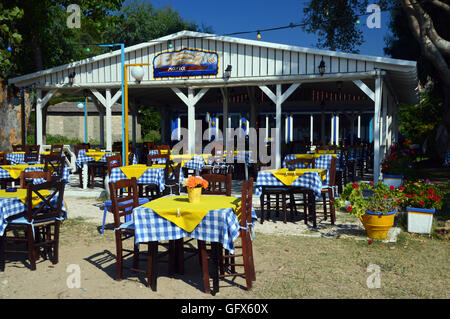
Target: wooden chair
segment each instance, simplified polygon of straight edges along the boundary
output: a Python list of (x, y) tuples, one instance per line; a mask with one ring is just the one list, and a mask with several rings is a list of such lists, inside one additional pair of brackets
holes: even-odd
[[(217, 243), (212, 243), (213, 250), (213, 258), (218, 258), (219, 273), (216, 280), (227, 277), (234, 277), (239, 276), (245, 278), (247, 290), (252, 290), (252, 282), (256, 280), (253, 253), (252, 240), (251, 235), (253, 231), (252, 214), (253, 179), (252, 177), (248, 181), (244, 181), (242, 186), (241, 203), (240, 226), (240, 232), (239, 237), (241, 240), (241, 246), (235, 246), (235, 254), (230, 254), (227, 250), (223, 255), (223, 248)], [(243, 267), (243, 272), (239, 273), (235, 271), (235, 267)], [(235, 263), (235, 258), (242, 258), (242, 263)], [(231, 264), (226, 261), (231, 259)], [(218, 288), (218, 282), (214, 285)]]
[(4, 153), (0, 153), (0, 165), (7, 165), (8, 163), (6, 158), (6, 154)]
[(46, 182), (52, 181), (51, 180), (51, 173), (47, 171), (30, 171), (28, 172), (22, 171), (20, 175), (20, 188), (24, 189), (28, 187), (28, 184), (33, 184), (33, 181), (28, 181), (31, 179), (41, 179)]
[(25, 148), (25, 160), (23, 160), (27, 163), (40, 163), (40, 158), (39, 160), (40, 152), (40, 145), (26, 145)]
[(63, 179), (64, 175), (65, 159), (65, 157), (60, 155), (55, 155), (49, 154), (51, 155), (45, 155), (43, 156), (44, 166), (44, 171), (46, 172), (50, 172), (52, 176), (53, 177), (50, 178), (59, 180)]
[[(31, 270), (36, 270), (36, 261), (39, 257), (40, 252), (42, 247), (46, 257), (51, 255), (51, 260), (53, 264), (57, 264), (59, 257), (59, 231), (62, 218), (62, 210), (64, 191), (64, 181), (50, 181), (40, 184), (29, 184), (27, 188), (26, 211), (26, 215), (10, 220), (6, 228), (4, 241), (6, 253), (15, 252), (26, 253), (29, 257)], [(26, 243), (27, 250), (8, 250), (9, 243), (17, 244)], [(35, 195), (43, 200), (39, 205), (34, 208), (32, 206), (32, 200)], [(52, 194), (46, 197), (43, 193), (44, 190), (51, 190)], [(12, 230), (12, 237), (6, 234)], [(20, 230), (24, 231), (24, 236), (21, 236)]]
[[(144, 243), (148, 245), (147, 254), (147, 270), (138, 269), (140, 259), (139, 244), (134, 243), (134, 223), (131, 219), (127, 222), (123, 222), (122, 219), (132, 214), (132, 209), (139, 206), (138, 190), (136, 178), (125, 179), (109, 183), (112, 206), (112, 211), (114, 216), (114, 220), (116, 243), (116, 280), (120, 281), (123, 276), (123, 269), (129, 269), (136, 272), (146, 273), (148, 285), (155, 292), (157, 287), (156, 272), (156, 263), (159, 258), (158, 253), (158, 248), (159, 242), (155, 241)], [(133, 254), (133, 267), (129, 268), (123, 266), (123, 260)], [(174, 266), (173, 251), (173, 245), (169, 245), (169, 268)], [(133, 250), (124, 248), (123, 242), (127, 240), (132, 241), (133, 245)], [(120, 197), (118, 196), (120, 189), (127, 189), (127, 193)]]
[[(77, 159), (80, 150), (84, 150), (88, 151), (89, 147), (89, 145), (87, 144), (80, 144), (74, 146), (74, 152)], [(80, 187), (81, 189), (83, 187), (82, 174), (82, 167), (78, 167), (77, 170), (79, 175), (79, 179)]]
[[(334, 225), (336, 220), (335, 208), (334, 203), (334, 195), (335, 191), (334, 189), (335, 185), (336, 167), (336, 157), (332, 157), (329, 169), (329, 177), (328, 184), (323, 187), (321, 192), (322, 194), (322, 201), (324, 212), (324, 219), (327, 220), (327, 203), (330, 208), (331, 224)], [(328, 199), (326, 198), (328, 194)]]
[(232, 173), (226, 174), (207, 174), (209, 173), (201, 175), (204, 179), (208, 181), (208, 188), (202, 190), (202, 193), (205, 194), (220, 195), (231, 196), (232, 178)]
[(121, 167), (122, 165), (122, 156), (118, 155), (114, 155), (106, 157), (107, 164), (108, 176), (110, 176), (112, 168), (117, 167)]
[(64, 146), (61, 144), (57, 144), (55, 145), (51, 145), (50, 154), (50, 155), (54, 155), (61, 156), (63, 155), (63, 150)]
[[(304, 220), (306, 225), (307, 223), (308, 200), (307, 202), (308, 195), (308, 191), (303, 188), (299, 187), (293, 187), (288, 189), (289, 194), (290, 202), (291, 213), (294, 212), (296, 216), (298, 214), (297, 207), (296, 195), (301, 195), (302, 200), (301, 202), (303, 206), (304, 210)], [(315, 168), (315, 158), (314, 157), (310, 158), (297, 158), (286, 162), (286, 167), (290, 169), (301, 168), (311, 168), (311, 169)], [(294, 216), (291, 214), (291, 218)]]
[(24, 152), (25, 150), (25, 145), (18, 144), (16, 145), (12, 145), (13, 151), (14, 152)]

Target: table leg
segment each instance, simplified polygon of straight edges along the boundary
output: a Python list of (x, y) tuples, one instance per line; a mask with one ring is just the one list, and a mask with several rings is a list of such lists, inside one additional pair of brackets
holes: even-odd
[(213, 295), (218, 292), (219, 292), (219, 271), (218, 273), (219, 267), (218, 256), (219, 244), (216, 242), (212, 242), (211, 245), (212, 268), (213, 285), (213, 289), (212, 293)]
[(313, 220), (313, 227), (315, 228), (317, 227), (316, 220), (316, 205), (314, 192), (311, 189), (308, 193), (309, 200), (308, 198), (310, 208), (309, 211), (311, 214), (312, 212)]
[(5, 257), (6, 235), (6, 231), (5, 234), (2, 236), (0, 236), (0, 271), (2, 271), (2, 273), (5, 269)]
[(87, 163), (83, 163), (82, 170), (82, 177), (83, 185), (83, 189), (87, 189), (88, 181), (89, 177), (88, 176), (88, 168)]

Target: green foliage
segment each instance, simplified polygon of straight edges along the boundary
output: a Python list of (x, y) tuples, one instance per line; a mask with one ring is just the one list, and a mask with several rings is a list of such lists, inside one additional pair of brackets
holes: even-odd
[(390, 151), (383, 160), (381, 164), (381, 170), (383, 174), (394, 175), (403, 175), (409, 177), (412, 168), (417, 156), (417, 149), (416, 151), (411, 148), (411, 142), (408, 138), (401, 144), (391, 146)]
[(195, 23), (184, 20), (177, 11), (174, 11), (171, 7), (167, 7), (158, 9), (153, 7), (150, 3), (143, 1), (137, 1), (135, 0), (123, 6), (118, 15), (113, 18), (103, 34), (103, 40), (105, 43), (116, 42), (124, 43), (128, 46), (144, 42), (183, 30), (199, 31), (200, 27)]
[[(303, 10), (304, 16), (305, 30), (310, 33), (314, 33), (318, 35), (318, 47), (334, 50), (355, 53), (359, 52), (357, 47), (363, 43), (362, 23), (358, 24), (356, 22), (359, 15), (366, 14), (366, 8), (371, 2), (364, 0), (332, 1), (326, 0), (311, 0)], [(387, 6), (388, 0), (382, 0), (377, 3), (382, 9)]]
[(409, 206), (410, 207), (430, 209), (434, 209), (438, 210), (442, 208), (444, 202), (442, 201), (444, 193), (438, 183), (431, 183), (430, 180), (418, 180), (416, 181), (409, 181), (401, 186), (398, 190), (401, 193), (402, 197), (401, 207), (404, 209)]
[(390, 188), (381, 182), (375, 184), (371, 183), (362, 183), (358, 184), (354, 183), (349, 183), (345, 186), (341, 195), (335, 202), (335, 206), (338, 208), (346, 206), (347, 212), (358, 217), (362, 216), (366, 211), (379, 212), (384, 214), (394, 211), (399, 205), (399, 201), (401, 198), (398, 192), (392, 187)]
[[(15, 47), (22, 42), (22, 35), (17, 32), (16, 26), (18, 22), (23, 16), (23, 10), (17, 7), (13, 7), (10, 9), (4, 8), (2, 3), (0, 3), (0, 78), (6, 78), (13, 70), (15, 68), (14, 61), (12, 61), (12, 56), (15, 51)], [(8, 49), (9, 46), (11, 49), (11, 53)]]
[(436, 146), (434, 143), (436, 132), (438, 125), (442, 121), (443, 113), (443, 100), (441, 96), (437, 95), (433, 88), (429, 88), (425, 93), (420, 93), (420, 102), (416, 105), (405, 105), (399, 108), (399, 131), (403, 136), (416, 142), (417, 143), (423, 145), (426, 141), (427, 145), (426, 155), (431, 155), (436, 154)]
[(139, 114), (141, 125), (142, 135), (144, 136), (146, 135), (153, 130), (158, 131), (161, 129), (161, 117), (159, 112), (157, 108), (153, 106), (140, 106), (139, 109)]
[(154, 130), (150, 130), (152, 131), (147, 132), (143, 137), (141, 142), (152, 142), (159, 143), (161, 139), (161, 135), (159, 131)]

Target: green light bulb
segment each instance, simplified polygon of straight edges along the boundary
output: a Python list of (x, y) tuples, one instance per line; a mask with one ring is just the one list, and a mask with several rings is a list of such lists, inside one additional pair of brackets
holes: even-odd
[(88, 48), (90, 47), (86, 48), (86, 52), (90, 53), (88, 52), (90, 52), (90, 48)]

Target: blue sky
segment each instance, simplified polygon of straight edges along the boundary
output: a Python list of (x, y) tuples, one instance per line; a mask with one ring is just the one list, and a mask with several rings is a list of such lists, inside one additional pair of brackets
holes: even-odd
[[(236, 32), (264, 29), (289, 25), (291, 22), (295, 24), (301, 23), (306, 0), (259, 1), (255, 0), (229, 0), (225, 1), (207, 0), (196, 0), (192, 1), (180, 0), (151, 0), (153, 7), (162, 7), (169, 5), (178, 12), (184, 19), (195, 22), (199, 25), (211, 26), (215, 34), (221, 35)], [(386, 56), (383, 51), (385, 44), (384, 37), (388, 34), (389, 14), (383, 12), (381, 19), (381, 29), (369, 29), (366, 25), (367, 16), (362, 17), (360, 27), (364, 34), (364, 44), (358, 48), (361, 54), (377, 56)], [(300, 27), (291, 29), (263, 32), (261, 40), (270, 42), (308, 47), (316, 47), (316, 37), (303, 31)], [(256, 39), (256, 33), (235, 36), (248, 39)]]

